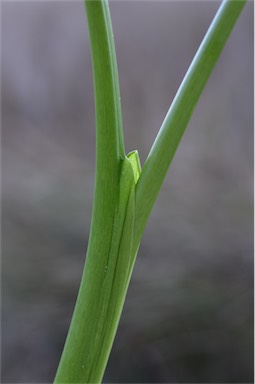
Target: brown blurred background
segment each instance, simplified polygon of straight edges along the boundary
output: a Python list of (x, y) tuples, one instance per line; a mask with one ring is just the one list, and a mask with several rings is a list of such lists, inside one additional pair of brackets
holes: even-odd
[[(227, 44), (198, 105), (175, 157), (147, 226), (143, 239), (120, 325), (104, 381), (116, 383), (155, 382), (170, 383), (253, 382), (253, 4), (250, 0), (246, 6)], [(2, 2), (2, 293), (2, 383), (45, 383), (53, 380), (72, 312), (83, 267), (88, 239), (93, 196), (95, 145), (93, 86), (87, 26), (83, 2), (42, 1), (28, 2)], [(144, 160), (177, 89), (219, 5), (218, 1), (113, 1), (111, 7), (119, 67), (126, 146), (127, 151), (137, 149)]]

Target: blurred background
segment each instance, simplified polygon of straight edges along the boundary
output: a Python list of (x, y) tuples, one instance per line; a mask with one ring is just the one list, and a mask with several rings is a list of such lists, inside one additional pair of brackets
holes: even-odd
[[(148, 223), (140, 249), (120, 325), (104, 380), (113, 383), (220, 383), (253, 382), (253, 66), (253, 4), (250, 0), (245, 7), (201, 98), (176, 154)], [(2, 276), (2, 383), (47, 383), (53, 380), (71, 317), (84, 263), (89, 232), (93, 196), (95, 161), (95, 128), (92, 71), (87, 26), (83, 1), (45, 1), (25, 2), (2, 2)], [(119, 68), (126, 146), (127, 151), (138, 149), (143, 162), (182, 79), (219, 5), (219, 1), (112, 1), (111, 8)]]

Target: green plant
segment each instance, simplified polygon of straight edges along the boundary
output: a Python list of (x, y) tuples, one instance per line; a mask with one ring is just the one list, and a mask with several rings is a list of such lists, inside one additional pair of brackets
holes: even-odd
[(197, 102), (228, 38), (245, 4), (245, 0), (225, 0), (219, 9), (199, 49), (192, 62), (168, 112), (142, 169), (141, 169), (137, 150), (125, 155), (122, 124), (120, 96), (116, 58), (108, 2), (104, 0), (85, 0), (91, 45), (95, 93), (96, 115), (96, 175), (94, 201), (91, 229), (85, 267), (73, 317), (55, 380), (56, 383), (74, 383), (101, 382), (118, 324), (142, 235), (148, 218), (166, 173)]

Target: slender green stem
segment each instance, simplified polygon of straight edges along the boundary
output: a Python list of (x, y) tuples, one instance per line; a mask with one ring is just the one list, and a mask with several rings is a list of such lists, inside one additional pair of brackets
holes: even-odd
[[(122, 300), (117, 300), (113, 293), (117, 290), (116, 276), (120, 238), (121, 227), (125, 225), (123, 213), (129, 196), (128, 192), (122, 194), (120, 199), (121, 189), (120, 185), (121, 173), (124, 167), (122, 165), (125, 157), (122, 127), (120, 98), (116, 58), (109, 10), (107, 1), (99, 1), (89, 0), (85, 2), (87, 14), (92, 56), (95, 96), (96, 118), (96, 173), (94, 203), (90, 236), (85, 267), (77, 300), (74, 313), (61, 359), (55, 380), (56, 383), (71, 383), (100, 382), (102, 377), (116, 330), (124, 298), (122, 288), (119, 294)], [(129, 168), (131, 173), (125, 172), (125, 178), (132, 180), (133, 168)], [(130, 182), (123, 183), (128, 189)], [(134, 221), (134, 214), (130, 220)], [(122, 206), (118, 207), (121, 200)], [(114, 303), (111, 297), (115, 298)]]
[(94, 203), (90, 236), (85, 267), (75, 308), (64, 349), (54, 383), (96, 383), (101, 382), (115, 335), (136, 256), (143, 231), (147, 220), (168, 168), (184, 131), (212, 70), (245, 3), (245, 0), (225, 0), (220, 8), (199, 49), (180, 87), (141, 172), (137, 151), (125, 156), (121, 114), (120, 95), (115, 51), (109, 9), (107, 0), (85, 0), (91, 45), (95, 94), (96, 118), (96, 173)]
[(135, 235), (134, 248), (139, 243), (148, 218), (165, 176), (189, 120), (210, 75), (231, 32), (246, 2), (245, 0), (225, 0), (220, 7), (188, 70), (165, 118), (158, 134), (145, 163), (136, 188), (136, 206)]

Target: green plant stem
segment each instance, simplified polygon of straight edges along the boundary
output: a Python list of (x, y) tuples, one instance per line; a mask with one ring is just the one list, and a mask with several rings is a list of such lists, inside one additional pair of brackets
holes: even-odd
[(136, 206), (135, 229), (134, 252), (138, 243), (139, 243), (147, 221), (168, 169), (190, 118), (211, 73), (230, 34), (246, 2), (245, 0), (225, 0), (221, 5), (192, 62), (170, 107), (152, 147), (142, 170), (136, 189)]
[(91, 44), (95, 95), (96, 119), (96, 177), (91, 229), (85, 266), (76, 305), (63, 352), (54, 383), (96, 383), (101, 382), (115, 335), (141, 237), (149, 215), (166, 173), (181, 138), (210, 74), (245, 3), (245, 0), (224, 0), (196, 55), (166, 116), (158, 135), (141, 172), (137, 153), (133, 152), (125, 156), (121, 114), (120, 95), (115, 51), (109, 10), (107, 0), (85, 0)]
[[(122, 166), (125, 156), (122, 128), (120, 98), (116, 58), (108, 2), (107, 1), (86, 1), (86, 7), (90, 37), (92, 57), (95, 95), (96, 119), (96, 174), (94, 200), (91, 229), (85, 267), (77, 300), (71, 324), (55, 380), (56, 383), (71, 383), (100, 382), (102, 377), (116, 330), (122, 306), (125, 296), (121, 290), (119, 294), (122, 300), (115, 299), (112, 290), (117, 291), (117, 284), (115, 280), (115, 272), (117, 271), (118, 251), (121, 241), (120, 229), (125, 225), (123, 212), (128, 202), (129, 194), (121, 191), (120, 182), (122, 172), (127, 181), (122, 183), (124, 190), (131, 187), (133, 173), (132, 168), (128, 169), (128, 163), (126, 159), (127, 166)], [(134, 214), (128, 221), (134, 221)], [(130, 238), (128, 243), (132, 244)]]

